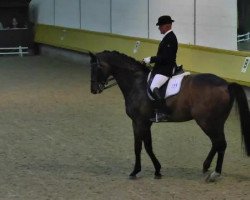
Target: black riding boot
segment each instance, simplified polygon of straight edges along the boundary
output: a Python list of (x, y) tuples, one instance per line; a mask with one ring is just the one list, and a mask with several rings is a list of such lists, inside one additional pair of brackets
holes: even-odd
[(155, 88), (154, 87), (153, 92), (155, 99), (156, 106), (155, 113), (155, 118), (151, 118), (150, 120), (154, 122), (157, 122), (166, 121), (167, 115), (161, 112), (158, 111), (161, 110), (165, 105), (165, 100), (161, 95), (159, 89), (160, 88)]
[(161, 108), (163, 106), (164, 98), (161, 96), (159, 88), (154, 88), (153, 91), (154, 96), (156, 103), (157, 108)]

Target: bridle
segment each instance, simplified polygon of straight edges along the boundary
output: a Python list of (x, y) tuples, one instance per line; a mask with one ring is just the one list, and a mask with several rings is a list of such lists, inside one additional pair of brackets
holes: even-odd
[[(102, 70), (102, 68), (98, 59), (97, 58), (96, 62), (92, 62), (91, 65), (91, 83), (96, 84), (98, 86), (98, 90), (101, 92), (106, 89), (110, 88), (118, 84), (116, 82), (111, 83), (109, 82), (115, 80), (113, 76), (111, 77), (105, 78), (105, 76)], [(100, 75), (102, 78), (102, 80), (99, 80)]]

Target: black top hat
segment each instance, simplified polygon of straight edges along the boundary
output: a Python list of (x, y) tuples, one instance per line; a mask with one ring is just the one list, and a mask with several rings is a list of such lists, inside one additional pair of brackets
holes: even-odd
[(166, 15), (160, 17), (159, 16), (158, 21), (156, 25), (159, 26), (165, 24), (171, 24), (171, 23), (175, 21), (173, 20), (172, 20), (170, 16)]

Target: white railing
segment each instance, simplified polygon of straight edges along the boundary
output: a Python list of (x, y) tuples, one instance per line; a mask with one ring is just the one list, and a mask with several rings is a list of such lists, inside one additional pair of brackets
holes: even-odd
[(22, 57), (24, 53), (25, 54), (28, 54), (28, 47), (24, 47), (20, 46), (18, 47), (4, 47), (0, 48), (0, 55), (17, 54)]
[(250, 32), (248, 32), (248, 33), (240, 35), (237, 36), (237, 42), (241, 42), (250, 40)]

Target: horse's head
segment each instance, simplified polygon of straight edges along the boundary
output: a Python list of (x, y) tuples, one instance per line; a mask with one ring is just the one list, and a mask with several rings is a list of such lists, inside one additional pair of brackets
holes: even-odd
[(95, 94), (100, 93), (105, 89), (105, 85), (107, 84), (109, 75), (109, 66), (105, 62), (100, 60), (96, 55), (90, 52), (89, 53), (89, 54), (91, 58), (90, 62), (91, 64), (91, 93)]

